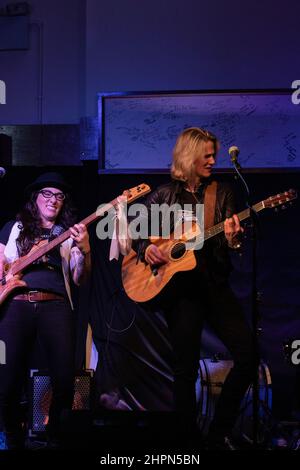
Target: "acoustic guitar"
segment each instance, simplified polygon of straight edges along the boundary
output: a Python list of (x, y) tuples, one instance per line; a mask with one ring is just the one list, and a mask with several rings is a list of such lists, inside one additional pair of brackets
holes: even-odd
[[(14, 262), (5, 264), (3, 277), (0, 280), (0, 306), (8, 296), (16, 289), (26, 287), (26, 282), (22, 280), (22, 274), (25, 269), (37, 260), (41, 258), (56, 247), (60, 245), (71, 236), (70, 228), (51, 241), (44, 240), (33, 246), (29, 253), (24, 256), (17, 259)], [(80, 223), (87, 226), (98, 219), (111, 210), (118, 204), (118, 198), (115, 198), (81, 221)], [(145, 184), (141, 184), (126, 191), (125, 199), (124, 200), (127, 204), (131, 203), (137, 199), (148, 194), (151, 190), (149, 186)]]
[[(128, 297), (137, 302), (145, 302), (157, 296), (177, 272), (191, 270), (196, 267), (196, 258), (193, 250), (187, 244), (199, 234), (199, 228), (195, 222), (186, 233), (185, 231), (180, 239), (172, 234), (169, 239), (157, 237), (149, 239), (153, 243), (164, 253), (169, 261), (163, 265), (152, 267), (147, 263), (137, 260), (137, 253), (132, 249), (128, 255), (124, 257), (122, 265), (122, 280), (125, 292), (127, 293)], [(296, 190), (290, 190), (276, 195), (259, 202), (252, 207), (256, 213), (264, 209), (277, 207), (297, 198)], [(224, 231), (224, 222), (220, 222), (204, 231), (204, 242)], [(237, 214), (241, 222), (250, 217), (250, 207)]]

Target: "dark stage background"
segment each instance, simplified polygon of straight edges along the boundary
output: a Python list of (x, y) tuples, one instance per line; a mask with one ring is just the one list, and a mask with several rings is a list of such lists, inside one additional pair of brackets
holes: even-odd
[[(88, 285), (75, 292), (77, 323), (77, 367), (83, 367), (84, 363), (86, 330), (88, 322), (92, 324), (94, 341), (99, 353), (99, 360), (96, 373), (97, 389), (97, 403), (105, 408), (139, 410), (170, 410), (172, 403), (172, 353), (165, 321), (161, 312), (151, 313), (128, 299), (122, 288), (120, 272), (121, 261), (108, 262), (109, 242), (97, 240), (94, 223), (90, 228), (93, 257), (93, 267), (91, 279)], [(261, 317), (260, 345), (262, 358), (268, 365), (272, 376), (274, 417), (278, 419), (289, 419), (293, 411), (299, 408), (296, 379), (300, 372), (284, 358), (283, 344), (286, 339), (300, 339), (300, 299), (299, 204), (297, 200), (292, 207), (278, 213), (267, 210), (260, 213), (259, 218), (260, 236), (258, 252), (258, 289), (261, 294), (259, 309)], [(153, 188), (169, 179), (167, 175), (97, 175), (97, 162), (85, 162), (83, 167), (61, 167), (57, 168), (73, 184), (75, 201), (81, 219), (96, 209), (99, 204), (111, 200), (125, 189), (145, 181)], [(27, 167), (9, 167), (5, 178), (0, 183), (1, 212), (0, 225), (14, 216), (20, 206), (24, 187), (39, 174), (49, 168)], [(299, 189), (299, 173), (283, 173), (246, 174), (254, 203), (290, 188)], [(235, 269), (232, 275), (232, 285), (245, 310), (245, 314), (250, 322), (251, 264), (249, 229), (245, 238), (243, 256), (233, 255)], [(226, 359), (230, 356), (210, 330), (206, 329), (203, 336), (202, 357), (210, 357), (219, 351)], [(232, 174), (217, 176), (229, 180), (236, 189), (239, 209), (244, 209), (244, 196)]]

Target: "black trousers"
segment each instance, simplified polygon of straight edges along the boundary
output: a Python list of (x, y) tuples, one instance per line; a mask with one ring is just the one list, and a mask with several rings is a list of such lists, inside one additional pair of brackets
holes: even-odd
[(24, 382), (28, 374), (28, 360), (36, 339), (43, 350), (46, 358), (52, 386), (52, 399), (49, 414), (48, 432), (50, 436), (56, 436), (58, 432), (61, 413), (63, 409), (70, 409), (72, 405), (74, 381), (74, 315), (67, 301), (61, 300), (55, 300), (31, 303), (27, 301), (9, 300), (2, 307), (0, 313), (0, 339), (6, 343), (6, 364), (0, 366), (0, 431), (13, 431), (19, 427), (19, 404)]
[(197, 378), (199, 365), (201, 341), (201, 336), (204, 320), (210, 325), (227, 348), (231, 354), (234, 364), (225, 381), (215, 411), (215, 415), (210, 427), (210, 434), (217, 438), (229, 434), (234, 425), (239, 411), (240, 404), (247, 390), (253, 379), (256, 366), (255, 359), (253, 337), (242, 310), (228, 283), (220, 285), (214, 285), (206, 280), (200, 273), (189, 272), (175, 275), (177, 276), (171, 284), (163, 302), (175, 358), (174, 371), (174, 407), (181, 415), (185, 426), (192, 430), (195, 426), (196, 407), (195, 382)]

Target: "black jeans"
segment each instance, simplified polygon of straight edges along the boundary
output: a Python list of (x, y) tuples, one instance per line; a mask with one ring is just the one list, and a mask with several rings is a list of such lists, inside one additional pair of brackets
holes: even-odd
[(43, 349), (47, 361), (52, 387), (52, 399), (49, 414), (48, 434), (54, 437), (58, 433), (61, 411), (66, 408), (70, 409), (72, 405), (74, 381), (74, 322), (73, 313), (67, 301), (55, 300), (31, 303), (27, 301), (13, 300), (8, 300), (3, 306), (0, 312), (0, 339), (6, 343), (6, 364), (0, 366), (0, 430), (13, 431), (19, 427), (19, 404), (23, 386), (28, 373), (28, 360), (36, 338)]
[(241, 307), (228, 284), (218, 285), (211, 284), (200, 274), (196, 276), (192, 271), (188, 273), (178, 274), (170, 286), (164, 308), (168, 325), (175, 358), (174, 371), (174, 407), (181, 415), (185, 427), (192, 430), (195, 426), (196, 408), (195, 384), (199, 367), (201, 336), (204, 320), (210, 325), (229, 351), (234, 362), (234, 366), (229, 373), (224, 383), (210, 428), (209, 433), (217, 437), (224, 436), (231, 431), (238, 415), (240, 404), (247, 390), (253, 379), (256, 365), (252, 332), (246, 321)]

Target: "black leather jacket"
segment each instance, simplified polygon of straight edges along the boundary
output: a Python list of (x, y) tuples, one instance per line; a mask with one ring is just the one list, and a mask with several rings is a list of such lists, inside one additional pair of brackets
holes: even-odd
[[(196, 251), (196, 257), (200, 257), (197, 261), (205, 259), (205, 274), (211, 282), (219, 284), (226, 281), (231, 270), (231, 265), (228, 246), (224, 233), (222, 233), (206, 241), (202, 250), (198, 254)], [(180, 203), (181, 194), (184, 188), (183, 183), (179, 181), (171, 180), (171, 182), (160, 186), (149, 195), (145, 203), (148, 211), (147, 217), (150, 216), (152, 204), (166, 204), (171, 205), (176, 203)], [(216, 200), (214, 224), (221, 222), (235, 213), (235, 206), (234, 195), (230, 187), (227, 183), (223, 183), (218, 182)], [(149, 239), (145, 240), (140, 240), (133, 242), (133, 247), (138, 254), (139, 259), (144, 263), (144, 254), (147, 247), (150, 243)]]

